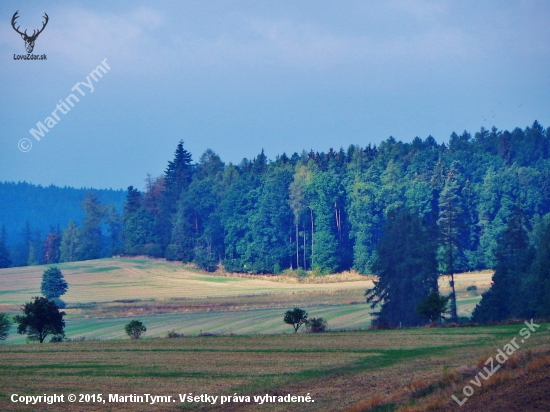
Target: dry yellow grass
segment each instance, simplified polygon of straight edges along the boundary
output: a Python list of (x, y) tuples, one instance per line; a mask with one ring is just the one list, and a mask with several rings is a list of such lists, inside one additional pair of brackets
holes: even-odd
[[(221, 273), (211, 274), (195, 270), (178, 262), (140, 258), (113, 258), (90, 261), (69, 263), (57, 265), (62, 270), (70, 288), (63, 298), (68, 303), (110, 302), (116, 300), (227, 297), (247, 295), (283, 294), (302, 292), (310, 292), (331, 293), (342, 290), (354, 290), (360, 293), (373, 286), (373, 276), (363, 276), (353, 272), (322, 276), (311, 276), (300, 278), (284, 275), (275, 276)], [(40, 293), (41, 276), (47, 266), (31, 266), (28, 267), (0, 269), (0, 305), (19, 305)], [(466, 286), (477, 285), (480, 293), (490, 285), (492, 272), (480, 272), (455, 275), (459, 297), (472, 296), (466, 292)], [(448, 280), (441, 277), (440, 285), (443, 294), (448, 290)]]
[[(357, 275), (334, 275), (305, 282), (298, 282), (293, 278), (282, 276), (264, 276), (217, 274), (210, 274), (194, 270), (177, 262), (168, 262), (161, 260), (143, 259), (113, 258), (90, 261), (69, 263), (57, 265), (62, 271), (69, 285), (69, 289), (62, 299), (69, 303), (103, 302), (130, 299), (199, 298), (212, 297), (287, 293), (307, 291), (333, 291), (345, 289), (365, 290), (373, 285), (371, 279)], [(18, 305), (34, 296), (39, 295), (41, 278), (46, 266), (33, 266), (29, 267), (0, 269), (0, 304), (9, 305)], [(336, 281), (351, 278), (355, 279), (350, 281)]]

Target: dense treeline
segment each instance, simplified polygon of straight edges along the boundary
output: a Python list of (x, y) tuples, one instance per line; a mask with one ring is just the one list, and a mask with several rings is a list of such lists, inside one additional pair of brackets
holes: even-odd
[(244, 159), (239, 165), (226, 164), (210, 149), (195, 164), (181, 141), (164, 175), (157, 179), (148, 178), (145, 193), (129, 188), (122, 220), (123, 249), (127, 253), (144, 253), (176, 260), (194, 261), (204, 268), (212, 268), (221, 261), (228, 270), (261, 273), (273, 273), (289, 268), (329, 272), (352, 268), (367, 274), (376, 258), (376, 247), (382, 237), (388, 211), (403, 206), (414, 210), (425, 220), (448, 228), (439, 245), (438, 258), (440, 271), (448, 272), (495, 267), (499, 236), (504, 232), (519, 198), (524, 215), (533, 223), (550, 211), (550, 171), (549, 150), (550, 132), (536, 122), (530, 127), (510, 132), (484, 129), (472, 136), (466, 132), (452, 135), (448, 144), (439, 144), (431, 137), (424, 139), (416, 138), (410, 143), (399, 142), (391, 137), (377, 146), (351, 146), (346, 150), (278, 156), (274, 161), (268, 161), (263, 152), (251, 160)]
[(353, 146), (337, 151), (330, 149), (327, 153), (305, 152), (288, 156), (284, 154), (269, 162), (263, 151), (252, 160), (244, 159), (237, 165), (224, 163), (217, 154), (208, 149), (195, 163), (181, 141), (164, 174), (157, 178), (148, 177), (143, 193), (133, 187), (128, 188), (123, 212), (119, 217), (116, 208), (108, 207), (92, 194), (84, 202), (85, 216), (81, 225), (73, 222), (62, 230), (51, 230), (48, 236), (53, 244), (60, 244), (59, 249), (48, 252), (56, 259), (65, 260), (87, 259), (116, 253), (141, 254), (195, 263), (207, 270), (214, 270), (220, 262), (227, 270), (260, 273), (276, 273), (289, 268), (311, 270), (324, 273), (353, 268), (362, 273), (370, 273), (377, 257), (376, 248), (382, 238), (389, 211), (403, 207), (413, 211), (428, 224), (439, 227), (437, 258), (439, 273), (455, 273), (459, 271), (494, 267), (497, 262), (498, 239), (505, 231), (519, 198), (522, 212), (533, 226), (550, 210), (550, 132), (536, 122), (529, 128), (506, 131), (482, 129), (473, 135), (452, 133), (448, 144), (439, 144), (430, 136), (423, 140), (417, 137), (410, 143), (403, 143), (391, 137), (376, 146)]
[[(460, 271), (495, 268), (494, 283), (475, 310), (472, 319), (482, 322), (497, 321), (513, 317), (550, 317), (550, 132), (536, 122), (530, 127), (508, 131), (482, 129), (477, 133), (452, 134), (448, 144), (438, 144), (432, 136), (405, 144), (391, 137), (376, 146), (349, 146), (347, 150), (283, 154), (269, 162), (263, 151), (252, 160), (243, 159), (239, 165), (226, 164), (210, 149), (195, 163), (180, 141), (164, 174), (157, 178), (147, 176), (143, 193), (130, 185), (121, 211), (116, 202), (118, 192), (94, 193), (89, 190), (80, 203), (82, 219), (51, 227), (44, 240), (32, 231), (27, 217), (21, 231), (20, 253), (14, 260), (6, 246), (6, 230), (0, 232), (0, 266), (85, 260), (118, 254), (146, 255), (194, 263), (211, 272), (221, 264), (230, 272), (277, 273), (287, 269), (313, 271), (320, 274), (350, 269), (379, 275), (374, 287), (366, 292), (368, 302), (381, 307), (373, 322), (382, 327), (411, 326), (423, 323), (415, 309), (437, 287), (438, 274), (451, 275), (450, 318), (458, 321), (453, 274)], [(35, 197), (36, 187), (24, 184), (34, 195), (19, 194), (23, 210), (32, 197), (35, 209), (46, 213), (41, 224), (64, 221), (77, 215), (71, 207), (42, 200), (70, 189), (42, 188), (43, 198)], [(8, 190), (17, 190), (16, 184), (2, 184), (3, 202), (14, 201)], [(22, 225), (22, 219), (3, 212), (3, 219)], [(4, 204), (2, 209), (14, 212)]]
[[(5, 228), (0, 237), (0, 267), (6, 267), (2, 263), (3, 249), (2, 244), (9, 252), (11, 265), (18, 266), (29, 264), (29, 254), (31, 263), (41, 263), (44, 251), (44, 243), (51, 229), (59, 229), (67, 227), (69, 221), (73, 220), (80, 224), (85, 215), (82, 205), (82, 200), (86, 197), (88, 190), (84, 188), (78, 189), (70, 187), (58, 187), (51, 185), (46, 187), (38, 186), (24, 182), (0, 182), (0, 223)], [(98, 194), (100, 201), (105, 204), (114, 204), (117, 210), (121, 212), (126, 193), (121, 190), (96, 190), (92, 191)]]

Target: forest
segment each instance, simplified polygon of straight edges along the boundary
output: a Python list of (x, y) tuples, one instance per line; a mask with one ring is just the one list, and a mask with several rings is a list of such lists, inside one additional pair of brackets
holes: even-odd
[[(348, 270), (379, 275), (381, 281), (367, 295), (374, 304), (384, 302), (386, 312), (391, 311), (390, 296), (385, 292), (400, 290), (405, 298), (418, 285), (418, 295), (408, 302), (412, 325), (418, 321), (413, 305), (437, 287), (437, 276), (481, 269), (496, 269), (495, 278), (502, 278), (503, 290), (493, 286), (473, 317), (489, 321), (518, 314), (530, 305), (521, 304), (494, 311), (495, 303), (526, 289), (540, 294), (528, 313), (547, 313), (540, 303), (546, 298), (542, 290), (549, 289), (546, 241), (550, 232), (550, 131), (535, 121), (532, 126), (510, 132), (483, 128), (472, 136), (469, 132), (451, 135), (448, 144), (439, 144), (430, 136), (423, 140), (416, 137), (409, 144), (389, 138), (377, 145), (351, 145), (347, 149), (283, 154), (269, 161), (263, 151), (251, 160), (245, 158), (239, 164), (225, 163), (210, 148), (195, 162), (180, 140), (164, 174), (158, 177), (147, 175), (143, 192), (131, 186), (127, 189), (122, 207), (114, 201), (122, 192), (100, 193), (88, 190), (81, 202), (82, 221), (75, 220), (76, 212), (65, 209), (67, 226), (51, 226), (59, 211), (43, 208), (43, 224), (51, 225), (43, 240), (38, 231), (34, 238), (28, 220), (21, 235), (17, 259), (11, 259), (4, 225), (0, 239), (0, 266), (66, 262), (118, 255), (141, 255), (193, 263), (203, 270), (215, 271), (221, 264), (226, 271), (265, 274), (293, 271), (298, 275), (320, 275)], [(455, 299), (451, 298), (451, 315), (456, 319)], [(404, 297), (397, 306), (401, 314), (405, 303)], [(414, 281), (407, 287), (406, 272)], [(43, 190), (65, 190), (52, 187)]]
[[(536, 120), (531, 127), (506, 131), (482, 129), (472, 136), (467, 132), (451, 135), (448, 144), (439, 144), (430, 136), (423, 140), (417, 137), (408, 144), (390, 137), (376, 146), (350, 145), (347, 150), (295, 153), (290, 157), (283, 153), (270, 162), (263, 151), (251, 160), (245, 158), (237, 165), (224, 163), (214, 151), (208, 149), (195, 163), (181, 140), (162, 177), (147, 176), (144, 191), (129, 186), (121, 211), (122, 191), (73, 191), (70, 196), (82, 198), (79, 210), (60, 193), (68, 188), (41, 188), (52, 198), (61, 199), (54, 206), (30, 193), (28, 184), (3, 184), (4, 200), (8, 189), (18, 189), (20, 201), (38, 210), (42, 234), (40, 253), (34, 252), (36, 263), (52, 263), (65, 252), (63, 261), (90, 259), (119, 254), (141, 254), (194, 263), (207, 270), (213, 270), (220, 263), (229, 271), (259, 273), (278, 273), (286, 269), (312, 270), (323, 273), (354, 269), (360, 273), (370, 273), (389, 212), (402, 206), (414, 211), (429, 225), (437, 226), (447, 207), (453, 208), (453, 224), (459, 235), (452, 241), (457, 251), (453, 264), (454, 271), (494, 268), (497, 243), (518, 204), (533, 229), (539, 227), (550, 209), (550, 128), (545, 130)], [(3, 205), (2, 224), (22, 228), (19, 241), (34, 242), (30, 227), (7, 212), (22, 207)], [(445, 272), (444, 256), (446, 239), (438, 250), (440, 271)], [(61, 248), (59, 252), (49, 252), (50, 243)]]

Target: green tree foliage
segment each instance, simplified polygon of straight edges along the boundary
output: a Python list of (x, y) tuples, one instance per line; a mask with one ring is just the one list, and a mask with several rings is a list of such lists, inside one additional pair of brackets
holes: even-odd
[(340, 188), (337, 177), (333, 171), (314, 173), (308, 189), (311, 199), (311, 208), (313, 212), (314, 224), (312, 254), (312, 268), (318, 270), (322, 273), (330, 273), (336, 271), (340, 266), (340, 256), (338, 248), (338, 239), (336, 235), (340, 221), (338, 218), (338, 197)]
[(48, 264), (52, 264), (59, 263), (61, 259), (61, 250), (60, 250), (62, 238), (59, 229), (51, 229), (46, 238), (43, 248), (43, 263)]
[(439, 208), (440, 212), (438, 221), (440, 246), (439, 251), (439, 256), (441, 271), (446, 274), (451, 276), (450, 284), (451, 288), (450, 301), (450, 311), (451, 319), (456, 322), (458, 318), (457, 311), (454, 275), (459, 268), (464, 268), (461, 264), (461, 259), (463, 255), (463, 249), (460, 234), (461, 229), (464, 227), (464, 214), (459, 189), (459, 185), (454, 175), (453, 170), (451, 170), (447, 178), (439, 199)]
[(68, 289), (68, 285), (64, 278), (62, 272), (56, 267), (51, 267), (43, 272), (41, 286), (41, 292), (45, 297), (49, 299), (58, 298), (66, 293)]
[(106, 216), (106, 210), (105, 205), (101, 204), (98, 198), (98, 195), (90, 191), (82, 201), (82, 205), (85, 215), (83, 221), (83, 225), (79, 233), (79, 241), (78, 256), (79, 260), (97, 259), (101, 257), (102, 245), (102, 235), (101, 228), (103, 221)]
[(299, 308), (295, 308), (292, 310), (288, 310), (285, 314), (283, 319), (286, 324), (292, 325), (294, 329), (294, 333), (297, 333), (298, 330), (302, 325), (307, 323), (308, 319), (308, 315), (306, 311)]
[(526, 277), (521, 289), (521, 296), (524, 298), (521, 306), (524, 317), (539, 318), (550, 318), (550, 214), (547, 214), (539, 224), (538, 235), (535, 243), (536, 247), (536, 254), (530, 272)]
[(128, 336), (132, 339), (138, 339), (145, 333), (147, 329), (143, 323), (137, 320), (134, 320), (129, 323), (125, 325), (124, 329)]
[[(304, 165), (297, 165), (292, 181), (289, 187), (289, 197), (288, 202), (292, 210), (294, 216), (295, 232), (295, 246), (296, 256), (295, 267), (307, 270), (308, 266), (307, 241), (308, 212), (310, 201), (307, 191), (307, 187), (311, 179), (311, 173)], [(302, 228), (302, 236), (300, 236), (300, 225)], [(300, 241), (302, 238), (303, 242)]]
[(374, 272), (379, 277), (374, 287), (366, 291), (367, 301), (372, 303), (372, 309), (381, 304), (381, 311), (374, 313), (374, 322), (378, 327), (387, 328), (397, 327), (400, 323), (405, 326), (415, 326), (420, 324), (421, 320), (415, 310), (420, 301), (426, 297), (432, 289), (437, 291), (437, 267), (433, 231), (416, 213), (403, 208), (399, 208), (389, 212), (384, 236), (377, 247), (377, 258), (373, 265)]
[[(292, 267), (324, 273), (354, 268), (361, 273), (372, 273), (377, 257), (377, 247), (385, 233), (386, 211), (401, 207), (412, 209), (431, 226), (439, 220), (439, 228), (451, 228), (439, 248), (439, 271), (447, 273), (496, 267), (498, 240), (506, 230), (517, 200), (521, 199), (524, 213), (531, 223), (550, 212), (550, 131), (536, 122), (530, 127), (508, 131), (493, 129), (452, 135), (448, 145), (437, 143), (433, 137), (415, 138), (408, 144), (390, 137), (377, 146), (351, 146), (347, 149), (296, 153), (290, 156), (283, 154), (270, 161), (263, 151), (253, 159), (226, 165), (212, 150), (207, 150), (195, 164), (180, 140), (164, 174), (156, 178), (148, 176), (143, 194), (133, 187), (128, 188), (124, 210), (122, 206), (124, 192), (98, 191), (96, 198), (88, 196), (76, 213), (74, 209), (86, 192), (76, 189), (0, 183), (0, 205), (11, 243), (4, 242), (13, 266), (42, 262), (44, 254), (56, 256), (46, 250), (43, 254), (44, 234), (52, 224), (64, 228), (60, 248), (62, 262), (109, 256), (119, 252), (144, 254), (195, 263), (200, 267), (213, 271), (220, 263), (229, 271), (262, 273), (275, 272)], [(457, 204), (461, 212), (458, 221), (452, 217), (449, 199)], [(536, 277), (529, 275), (530, 282), (537, 282)], [(67, 212), (60, 219), (59, 210)], [(47, 250), (52, 239), (46, 239)], [(0, 262), (5, 254), (0, 249)]]
[(60, 262), (71, 262), (76, 261), (78, 256), (79, 240), (79, 230), (75, 222), (72, 219), (68, 224), (67, 228), (63, 232), (61, 240), (60, 251)]
[(18, 334), (27, 334), (29, 340), (43, 343), (48, 335), (63, 335), (64, 331), (65, 323), (63, 319), (65, 312), (60, 312), (55, 303), (44, 297), (35, 297), (32, 301), (25, 304), (21, 309), (23, 314), (15, 316), (14, 320), (18, 325)]
[(11, 322), (7, 314), (5, 313), (0, 313), (0, 341), (2, 341), (6, 339), (9, 333), (10, 328), (12, 323)]
[(525, 277), (535, 256), (535, 251), (529, 242), (528, 233), (530, 224), (518, 203), (515, 208), (505, 231), (499, 239), (496, 254), (497, 263), (493, 277), (493, 283), (490, 289), (482, 295), (482, 299), (473, 312), (472, 319), (476, 322), (486, 322), (501, 321), (521, 314), (525, 300), (533, 297), (522, 295), (522, 281)]
[(133, 254), (141, 254), (145, 245), (157, 242), (156, 241), (155, 230), (155, 222), (154, 218), (149, 211), (144, 208), (140, 208), (137, 212), (133, 213), (126, 223), (124, 231), (124, 249), (126, 253)]
[(106, 221), (108, 226), (109, 238), (109, 247), (108, 256), (112, 256), (118, 254), (122, 252), (121, 233), (122, 229), (121, 222), (121, 218), (116, 209), (116, 206), (112, 203), (107, 206), (106, 211)]
[(434, 325), (439, 321), (444, 320), (444, 314), (448, 313), (448, 309), (449, 297), (443, 296), (437, 291), (432, 291), (426, 298), (419, 302), (416, 308), (416, 313), (421, 316), (429, 320)]

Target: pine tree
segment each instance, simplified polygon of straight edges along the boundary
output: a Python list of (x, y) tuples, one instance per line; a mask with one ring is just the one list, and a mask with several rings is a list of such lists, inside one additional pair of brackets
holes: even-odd
[(143, 203), (143, 198), (140, 192), (132, 186), (129, 186), (127, 190), (126, 201), (124, 204), (124, 208), (123, 212), (122, 221), (125, 224), (132, 216), (135, 213), (140, 209)]
[(57, 298), (65, 294), (68, 288), (68, 284), (64, 279), (62, 272), (56, 267), (51, 267), (43, 272), (41, 286), (41, 292), (43, 296), (50, 300)]
[(439, 199), (439, 207), (440, 213), (438, 221), (440, 244), (439, 256), (440, 258), (440, 263), (443, 273), (450, 275), (451, 279), (449, 283), (451, 287), (450, 302), (450, 312), (451, 320), (456, 322), (458, 318), (457, 311), (454, 275), (459, 265), (459, 260), (462, 254), (462, 246), (460, 240), (460, 230), (463, 225), (463, 211), (459, 191), (459, 187), (451, 170), (447, 178)]
[(175, 151), (174, 160), (169, 162), (165, 172), (163, 182), (164, 186), (163, 197), (161, 203), (161, 212), (157, 220), (157, 226), (159, 241), (165, 248), (173, 238), (173, 229), (174, 215), (178, 209), (178, 204), (182, 194), (188, 187), (191, 182), (193, 173), (192, 157), (190, 153), (183, 148), (183, 142), (181, 139)]
[(384, 234), (377, 248), (377, 257), (373, 265), (373, 272), (379, 276), (374, 287), (366, 291), (367, 301), (372, 303), (372, 309), (381, 304), (381, 310), (374, 314), (374, 323), (380, 327), (389, 328), (397, 327), (400, 323), (404, 326), (417, 326), (423, 322), (416, 312), (417, 305), (431, 292), (438, 290), (437, 278), (436, 245), (432, 235), (432, 231), (417, 214), (404, 208), (388, 211), (387, 223), (384, 229)]
[(530, 246), (528, 236), (529, 222), (518, 204), (515, 208), (505, 231), (499, 239), (496, 254), (497, 265), (492, 279), (493, 283), (490, 289), (482, 295), (482, 299), (473, 311), (472, 320), (476, 322), (487, 322), (500, 321), (519, 315), (522, 310), (523, 298), (521, 294), (521, 287), (522, 281), (525, 277), (534, 258), (535, 250)]
[(79, 260), (97, 259), (101, 257), (101, 247), (102, 239), (101, 226), (106, 215), (105, 206), (100, 203), (97, 194), (93, 193), (89, 191), (87, 195), (82, 201), (82, 205), (85, 215), (83, 222), (83, 226), (79, 233), (79, 243), (78, 256)]

